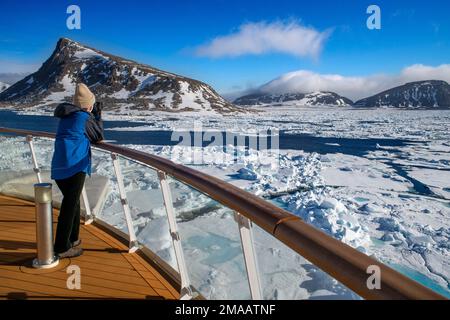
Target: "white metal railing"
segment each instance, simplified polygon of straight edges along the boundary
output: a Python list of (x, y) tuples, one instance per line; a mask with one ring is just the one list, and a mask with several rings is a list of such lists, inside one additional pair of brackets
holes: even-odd
[(243, 251), (245, 264), (250, 288), (250, 292), (253, 300), (262, 300), (263, 298), (262, 294), (260, 276), (257, 263), (255, 250), (254, 245), (252, 227), (252, 222), (247, 218), (236, 212), (235, 213), (235, 220), (238, 224), (240, 236), (241, 244)]
[(85, 210), (85, 219), (84, 224), (87, 225), (91, 224), (94, 220), (94, 217), (91, 211), (91, 210), (87, 194), (85, 186), (83, 186), (81, 197), (82, 195), (82, 197)]
[[(175, 254), (178, 270), (181, 280), (180, 300), (191, 300), (199, 294), (194, 293), (189, 277), (188, 270), (182, 247), (182, 240), (179, 233), (175, 213), (173, 207), (173, 200), (166, 174), (162, 171), (154, 169), (148, 165), (132, 160), (157, 172), (169, 225), (169, 230)], [(236, 212), (235, 219), (239, 230), (241, 246), (243, 253), (247, 276), (250, 292), (252, 299), (257, 300), (263, 299), (260, 279), (254, 246), (252, 231), (252, 224), (250, 220)], [(114, 152), (110, 152), (111, 157), (118, 188), (123, 211), (127, 226), (129, 239), (129, 253), (135, 252), (139, 249), (140, 245), (137, 239), (126, 194), (123, 178), (118, 155)], [(36, 174), (38, 183), (42, 183), (41, 171), (37, 159), (34, 147), (32, 135), (27, 135), (26, 140), (29, 146), (32, 158), (33, 170)], [(85, 220), (84, 224), (90, 224), (96, 219), (91, 210), (85, 186), (83, 186), (82, 195), (85, 211)]]
[(169, 230), (171, 237), (176, 258), (177, 264), (181, 279), (181, 299), (186, 300), (192, 299), (193, 295), (187, 268), (181, 244), (181, 238), (179, 233), (174, 211), (171, 191), (164, 172), (158, 170), (158, 177), (160, 181), (164, 204), (166, 211), (168, 219), (169, 225)]
[(27, 135), (26, 137), (26, 141), (27, 141), (29, 146), (32, 158), (33, 168), (33, 170), (36, 174), (38, 183), (42, 183), (41, 172), (37, 162), (37, 160), (34, 148), (33, 138), (31, 135)]
[(111, 153), (111, 156), (113, 164), (115, 175), (117, 182), (122, 206), (129, 234), (129, 252), (131, 253), (136, 251), (139, 247), (134, 228), (125, 189), (123, 181), (123, 178), (120, 166), (119, 159), (116, 153)]

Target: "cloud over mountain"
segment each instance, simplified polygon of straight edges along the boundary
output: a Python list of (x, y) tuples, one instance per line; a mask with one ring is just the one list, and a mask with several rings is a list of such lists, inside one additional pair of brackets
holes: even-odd
[(355, 100), (370, 96), (385, 90), (410, 82), (426, 80), (442, 80), (450, 82), (450, 64), (443, 64), (435, 67), (419, 64), (415, 64), (402, 69), (400, 73), (396, 74), (379, 74), (364, 76), (344, 76), (337, 74), (321, 74), (306, 70), (300, 70), (284, 74), (277, 78), (261, 86), (253, 91), (277, 94), (295, 92), (300, 92), (305, 93), (319, 91), (332, 91)]
[(313, 28), (303, 26), (296, 22), (282, 22), (278, 21), (273, 23), (259, 22), (247, 23), (240, 26), (237, 32), (217, 37), (208, 43), (197, 47), (195, 51), (196, 55), (201, 56), (214, 58), (227, 57), (234, 57), (246, 55), (258, 55), (270, 53), (282, 53), (299, 57), (306, 57), (317, 58), (331, 32), (332, 31), (328, 30), (321, 32)]

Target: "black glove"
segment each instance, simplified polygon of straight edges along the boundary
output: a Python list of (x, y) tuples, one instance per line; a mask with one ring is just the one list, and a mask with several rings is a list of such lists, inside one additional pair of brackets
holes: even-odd
[(104, 107), (102, 102), (96, 102), (93, 107), (92, 113), (97, 121), (101, 119), (101, 114), (103, 107)]

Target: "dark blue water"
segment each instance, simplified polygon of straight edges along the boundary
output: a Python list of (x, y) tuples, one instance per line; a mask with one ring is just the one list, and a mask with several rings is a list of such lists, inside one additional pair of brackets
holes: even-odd
[(423, 284), (428, 287), (447, 298), (450, 299), (450, 286), (446, 287), (448, 288), (443, 287), (439, 284), (429, 278), (425, 275), (417, 271), (407, 267), (401, 265), (395, 264), (390, 264), (390, 266), (399, 272), (418, 282)]
[[(0, 111), (0, 127), (4, 127), (22, 129), (37, 131), (56, 132), (58, 123), (58, 119), (54, 117), (49, 116), (37, 115), (20, 115), (14, 112), (10, 111)], [(104, 124), (105, 128), (124, 127), (135, 127), (142, 126), (143, 123), (132, 122), (128, 121), (105, 121)], [(148, 125), (152, 123), (146, 123)]]
[[(321, 154), (338, 153), (360, 156), (367, 154), (368, 152), (377, 150), (377, 145), (389, 147), (399, 147), (418, 142), (405, 140), (372, 138), (368, 139), (345, 138), (323, 137), (317, 137), (307, 134), (293, 134), (282, 131), (280, 133), (279, 145), (280, 149), (287, 149), (302, 150), (306, 152), (316, 152)], [(133, 131), (132, 129), (125, 131), (105, 131), (106, 140), (113, 140), (120, 144), (162, 145), (175, 145), (180, 142), (177, 140), (172, 140), (172, 131), (165, 130), (145, 131)], [(47, 116), (31, 115), (19, 115), (10, 111), (0, 111), (0, 126), (12, 128), (52, 132), (56, 132), (58, 122), (57, 118)], [(128, 121), (113, 121), (105, 120), (103, 128), (108, 129), (123, 127), (137, 127), (145, 125), (152, 125), (152, 123), (147, 123)], [(203, 146), (208, 146), (211, 142), (207, 141), (203, 141)], [(222, 132), (223, 141), (225, 141), (226, 132)], [(271, 147), (270, 139), (267, 147)], [(195, 135), (191, 132), (191, 138)]]
[(392, 161), (386, 161), (385, 164), (387, 164), (393, 168), (396, 172), (399, 175), (404, 178), (408, 179), (413, 185), (413, 190), (420, 194), (435, 197), (439, 197), (440, 199), (440, 196), (436, 195), (429, 187), (418, 180), (408, 175), (408, 173), (404, 168), (403, 166), (396, 163)]

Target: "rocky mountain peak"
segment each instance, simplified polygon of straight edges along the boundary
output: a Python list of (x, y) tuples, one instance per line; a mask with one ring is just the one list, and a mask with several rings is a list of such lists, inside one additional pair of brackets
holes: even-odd
[(1, 82), (0, 83), (0, 93), (8, 88), (9, 86), (8, 84)]
[(409, 82), (403, 85), (382, 92), (373, 96), (360, 100), (355, 103), (355, 107), (390, 107), (401, 108), (426, 109), (439, 108), (441, 109), (450, 108), (450, 86), (447, 82), (440, 80), (428, 80), (424, 81)]
[(71, 100), (77, 82), (82, 82), (89, 86), (96, 96), (104, 101), (107, 109), (119, 111), (140, 110), (158, 110), (174, 112), (185, 111), (193, 111), (227, 113), (241, 110), (221, 97), (213, 88), (202, 82), (168, 72), (129, 60), (86, 46), (67, 38), (60, 38), (52, 54), (35, 73), (29, 75), (0, 94), (0, 103), (7, 104), (12, 104), (18, 107), (46, 106), (50, 108), (61, 102)]
[(249, 94), (239, 98), (234, 101), (235, 105), (258, 106), (296, 105), (301, 106), (348, 106), (352, 105), (352, 101), (349, 99), (332, 92), (327, 92), (317, 91), (319, 92), (305, 93), (286, 93), (280, 94), (258, 93)]

